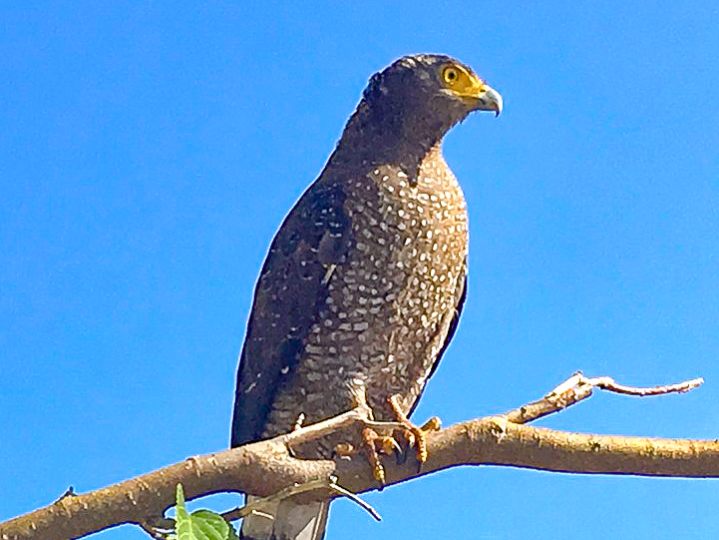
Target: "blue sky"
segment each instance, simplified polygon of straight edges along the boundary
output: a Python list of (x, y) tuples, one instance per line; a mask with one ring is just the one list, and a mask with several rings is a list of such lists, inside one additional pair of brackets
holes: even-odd
[[(577, 369), (639, 386), (705, 376), (707, 384), (691, 394), (642, 400), (600, 395), (539, 425), (596, 433), (716, 439), (719, 427), (719, 10), (713, 1), (608, 1), (596, 2), (315, 3), (234, 3), (31, 1), (4, 6), (0, 26), (0, 520), (52, 502), (70, 485), (84, 492), (227, 445), (236, 363), (256, 277), (270, 239), (287, 210), (321, 169), (370, 75), (404, 53), (443, 51), (471, 65), (505, 96), (503, 116), (474, 115), (448, 135), (444, 153), (467, 193), (471, 224), (470, 291), (459, 333), (424, 396), (416, 419), (438, 414), (447, 424), (505, 410), (537, 398)], [(456, 537), (501, 540), (532, 538), (717, 538), (717, 481), (562, 475), (484, 466), (448, 471), (367, 496), (385, 518), (379, 525), (348, 501), (334, 505), (328, 538)], [(126, 527), (97, 535), (103, 540), (144, 538), (142, 532)]]

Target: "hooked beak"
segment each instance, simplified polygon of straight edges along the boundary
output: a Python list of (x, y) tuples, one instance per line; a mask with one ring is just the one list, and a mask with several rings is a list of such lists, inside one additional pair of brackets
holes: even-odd
[(487, 111), (493, 111), (496, 117), (502, 112), (503, 102), (501, 95), (487, 84), (482, 84), (479, 88), (477, 93), (473, 96), (475, 102), (473, 108), (474, 110)]

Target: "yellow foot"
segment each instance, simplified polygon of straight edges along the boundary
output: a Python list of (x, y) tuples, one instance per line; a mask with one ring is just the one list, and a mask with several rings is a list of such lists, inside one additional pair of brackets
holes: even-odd
[(382, 488), (386, 482), (385, 470), (379, 458), (379, 454), (386, 444), (381, 440), (385, 437), (380, 437), (375, 431), (370, 428), (364, 428), (362, 433), (364, 444), (368, 459), (373, 469), (373, 473), (375, 478), (379, 483)]
[[(402, 454), (402, 449), (394, 437), (386, 435), (380, 435), (370, 428), (365, 428), (362, 433), (365, 451), (369, 461), (373, 468), (374, 476), (377, 481), (383, 486), (385, 482), (385, 471), (380, 459), (380, 455), (385, 455)], [(350, 459), (358, 453), (351, 443), (340, 443), (334, 446), (333, 457), (341, 459)]]
[(403, 412), (399, 402), (399, 395), (392, 395), (387, 398), (388, 403), (399, 423), (403, 425), (405, 429), (404, 435), (410, 446), (415, 446), (417, 449), (417, 456), (420, 466), (428, 459), (427, 441), (427, 434), (433, 431), (437, 431), (441, 428), (441, 423), (438, 417), (432, 417), (423, 425), (419, 427), (412, 423)]

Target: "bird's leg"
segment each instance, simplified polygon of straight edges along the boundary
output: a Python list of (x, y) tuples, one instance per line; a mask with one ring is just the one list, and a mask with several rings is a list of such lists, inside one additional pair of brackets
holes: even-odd
[(380, 436), (371, 428), (365, 427), (362, 432), (362, 436), (368, 459), (373, 469), (375, 479), (379, 482), (382, 487), (385, 485), (385, 471), (380, 459), (379, 455), (390, 455), (396, 452), (401, 452), (401, 448), (393, 436)]
[(376, 432), (373, 429), (365, 427), (362, 432), (362, 435), (368, 459), (373, 469), (374, 477), (380, 484), (383, 487), (386, 481), (384, 468), (380, 460), (376, 444), (380, 438)]
[(400, 405), (398, 395), (392, 395), (387, 398), (388, 403), (398, 421), (406, 428), (405, 435), (410, 445), (416, 446), (417, 450), (417, 457), (420, 465), (427, 461), (428, 455), (426, 437), (428, 432), (437, 431), (441, 428), (441, 423), (438, 417), (432, 417), (423, 425), (419, 427), (414, 424), (407, 418)]
[[(340, 459), (349, 459), (360, 450), (364, 450), (373, 469), (374, 476), (383, 488), (385, 481), (385, 471), (380, 459), (380, 455), (390, 455), (396, 452), (401, 454), (401, 448), (393, 436), (385, 435), (380, 435), (368, 425), (362, 429), (362, 449), (357, 449), (350, 443), (344, 442), (334, 445), (333, 456)], [(382, 428), (381, 422), (374, 422), (372, 411), (367, 402), (365, 385), (360, 379), (350, 384), (350, 395), (354, 409), (362, 409), (366, 416), (365, 421), (373, 423), (375, 427)]]

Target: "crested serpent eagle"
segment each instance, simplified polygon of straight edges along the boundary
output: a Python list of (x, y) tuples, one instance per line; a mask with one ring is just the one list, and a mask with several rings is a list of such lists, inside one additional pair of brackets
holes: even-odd
[[(447, 131), (473, 111), (490, 111), (498, 115), (502, 108), (501, 96), (465, 65), (447, 56), (425, 54), (402, 57), (372, 77), (323, 171), (295, 204), (274, 238), (258, 279), (239, 365), (231, 437), (232, 447), (290, 431), (301, 415), (306, 423), (315, 423), (353, 408), (352, 385), (362, 384), (377, 420), (395, 419), (386, 397), (397, 394), (399, 409), (410, 414), (454, 333), (466, 293), (467, 255), (467, 217), (465, 201), (458, 182), (442, 157), (441, 142)], [(242, 537), (248, 540), (320, 540), (324, 535), (329, 502), (297, 503), (289, 498), (257, 515), (248, 516), (243, 522)], [(319, 442), (297, 452), (300, 458), (330, 457), (333, 448)]]

